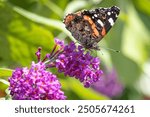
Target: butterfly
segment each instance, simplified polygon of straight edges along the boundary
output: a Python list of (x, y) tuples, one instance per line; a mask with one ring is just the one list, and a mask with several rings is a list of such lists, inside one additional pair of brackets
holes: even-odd
[(91, 10), (87, 10), (79, 11), (75, 13), (71, 13), (65, 16), (64, 21), (63, 21), (67, 30), (69, 30), (74, 38), (79, 41), (82, 46), (87, 49), (92, 49), (99, 50), (98, 43), (98, 42), (102, 40), (103, 36), (104, 37), (114, 24), (117, 19), (121, 9), (116, 6), (111, 6), (113, 7), (105, 8), (98, 8)]

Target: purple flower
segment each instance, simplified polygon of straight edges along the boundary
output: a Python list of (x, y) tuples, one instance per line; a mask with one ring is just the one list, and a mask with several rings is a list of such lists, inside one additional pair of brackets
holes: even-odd
[[(64, 96), (64, 92), (62, 91), (61, 90), (61, 85), (56, 77), (57, 76), (48, 71), (46, 71), (46, 64), (40, 61), (36, 64), (33, 61), (30, 68), (16, 68), (13, 73), (11, 77), (9, 79), (10, 84), (9, 91), (10, 89), (10, 94), (14, 100), (62, 100), (66, 99), (66, 96)], [(38, 49), (38, 51), (36, 54), (38, 58), (39, 61), (40, 59), (40, 53), (41, 49)], [(46, 57), (49, 57), (47, 54)]]
[(84, 87), (88, 88), (89, 87), (94, 83), (100, 80), (103, 73), (103, 72), (100, 68), (100, 60), (98, 57), (94, 57), (90, 55), (90, 53), (85, 51), (85, 49), (81, 46), (76, 46), (74, 42), (72, 42), (68, 45), (64, 45), (64, 42), (58, 39), (55, 39), (55, 43), (54, 47), (50, 53), (47, 53), (43, 60), (41, 60), (41, 52), (42, 48), (39, 47), (37, 53), (36, 51), (37, 60), (38, 58), (38, 63), (36, 63), (32, 62), (32, 64), (30, 68), (25, 68), (27, 67), (21, 68), (16, 68), (13, 73), (11, 77), (9, 79), (10, 84), (9, 91), (10, 89), (10, 94), (14, 100), (62, 100), (66, 99), (66, 96), (65, 96), (63, 91), (61, 91), (61, 85), (58, 80), (56, 76), (50, 72), (45, 69), (55, 67), (57, 68), (59, 72), (63, 72), (66, 76), (67, 75), (71, 77), (74, 77), (83, 83)]
[(55, 43), (61, 47), (62, 48), (64, 48), (65, 44), (64, 45), (64, 41), (62, 41), (57, 38), (55, 38)]
[(91, 84), (100, 80), (101, 76), (103, 73), (103, 72), (100, 68), (100, 59), (97, 57), (95, 57), (91, 56), (89, 52), (85, 52), (84, 48), (81, 46), (76, 46), (75, 43), (72, 42), (68, 45), (64, 46), (64, 47), (63, 51), (59, 55), (56, 60), (56, 62), (55, 64), (58, 69), (59, 72), (63, 72), (66, 76), (67, 75), (71, 77), (74, 77), (84, 84), (85, 87), (90, 87)]
[(104, 74), (100, 80), (94, 84), (92, 86), (93, 89), (111, 98), (114, 97), (116, 97), (122, 93), (124, 88), (123, 87), (122, 83), (120, 82), (119, 82), (117, 74), (115, 70), (114, 69), (109, 73), (104, 73)]

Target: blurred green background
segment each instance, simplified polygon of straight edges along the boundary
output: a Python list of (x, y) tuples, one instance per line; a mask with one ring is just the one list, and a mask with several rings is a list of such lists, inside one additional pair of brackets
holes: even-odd
[[(150, 0), (83, 0), (0, 0), (0, 69), (0, 97), (3, 97), (5, 94), (5, 90), (8, 86), (8, 84), (5, 80), (11, 75), (11, 71), (6, 68), (13, 69), (19, 67), (30, 66), (32, 60), (36, 61), (35, 53), (40, 45), (43, 49), (42, 54), (46, 53), (51, 51), (54, 45), (54, 37), (57, 37), (63, 40), (67, 43), (74, 39), (71, 37), (69, 32), (64, 28), (64, 24), (62, 23), (64, 16), (68, 13), (75, 12), (79, 10), (86, 9), (92, 9), (100, 7), (109, 7), (115, 5), (121, 8), (121, 12), (119, 17), (114, 26), (101, 42), (99, 44), (100, 48), (102, 46), (122, 51), (119, 53), (117, 53), (101, 48), (101, 51), (96, 51), (97, 55), (101, 60), (101, 64), (110, 68), (115, 68), (118, 74), (120, 80), (124, 86), (124, 90), (122, 94), (115, 99), (150, 99)], [(66, 99), (109, 99), (109, 98), (95, 91), (90, 88), (86, 89), (75, 79), (71, 78), (67, 78), (62, 74), (58, 74), (55, 69), (53, 72), (57, 74), (60, 79), (61, 84), (64, 91), (68, 98)]]

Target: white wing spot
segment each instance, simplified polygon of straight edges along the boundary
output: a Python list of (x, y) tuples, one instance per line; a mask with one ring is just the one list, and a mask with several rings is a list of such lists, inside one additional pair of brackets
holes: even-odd
[(96, 16), (98, 15), (94, 14), (95, 17), (98, 17)]
[(117, 18), (118, 16), (116, 13), (115, 17)]
[(108, 20), (111, 26), (113, 26), (114, 22), (112, 18), (109, 18)]
[(97, 22), (103, 27), (105, 25), (103, 23), (99, 18)]
[(111, 13), (109, 12), (106, 14), (111, 15)]

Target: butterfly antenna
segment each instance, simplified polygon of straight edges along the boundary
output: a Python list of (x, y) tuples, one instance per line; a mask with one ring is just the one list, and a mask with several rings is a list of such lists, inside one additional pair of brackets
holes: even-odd
[(107, 50), (114, 51), (112, 52), (120, 53), (120, 51), (118, 50), (113, 49), (105, 47), (100, 46), (103, 48)]

